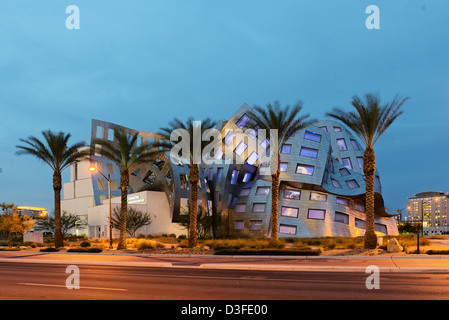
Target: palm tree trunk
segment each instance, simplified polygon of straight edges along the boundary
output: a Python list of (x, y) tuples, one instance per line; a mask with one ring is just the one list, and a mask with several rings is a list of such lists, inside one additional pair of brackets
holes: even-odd
[(375, 166), (375, 156), (373, 148), (367, 147), (364, 154), (364, 169), (366, 188), (366, 227), (364, 243), (364, 247), (367, 249), (375, 249), (377, 246), (377, 236), (375, 232), (375, 228), (374, 214), (375, 210), (374, 193), (374, 174), (376, 169)]
[(62, 178), (60, 173), (55, 172), (53, 175), (54, 202), (55, 225), (55, 246), (56, 248), (63, 247), (63, 239), (61, 223), (61, 196), (62, 182)]
[(277, 169), (276, 173), (272, 175), (272, 188), (271, 193), (272, 191), (271, 212), (271, 232), (270, 241), (275, 245), (278, 241), (278, 223), (279, 201), (279, 194), (280, 160), (280, 154), (278, 154)]
[(190, 182), (190, 212), (189, 243), (189, 247), (191, 248), (197, 245), (197, 202), (198, 194), (197, 196), (198, 189), (199, 171), (197, 165), (191, 162), (190, 169), (189, 184)]
[(129, 187), (129, 175), (127, 170), (123, 170), (121, 173), (121, 180), (120, 184), (121, 194), (121, 201), (120, 224), (120, 233), (119, 242), (117, 248), (118, 250), (127, 248), (126, 239), (127, 216), (127, 199)]

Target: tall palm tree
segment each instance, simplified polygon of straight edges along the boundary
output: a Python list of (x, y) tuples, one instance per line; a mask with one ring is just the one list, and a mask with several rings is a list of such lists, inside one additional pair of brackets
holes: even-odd
[(129, 188), (129, 177), (135, 167), (144, 163), (148, 163), (156, 155), (160, 153), (160, 150), (155, 148), (153, 144), (142, 144), (141, 146), (137, 146), (136, 142), (138, 137), (138, 132), (133, 135), (129, 135), (123, 130), (114, 130), (114, 140), (110, 141), (99, 139), (94, 139), (93, 144), (100, 146), (100, 148), (96, 148), (98, 153), (102, 156), (112, 161), (118, 167), (120, 174), (121, 203), (120, 216), (120, 236), (117, 248), (118, 250), (127, 248), (126, 242), (127, 222), (127, 211), (128, 213), (127, 199)]
[(55, 220), (55, 247), (63, 247), (63, 238), (61, 226), (61, 199), (60, 195), (62, 187), (62, 171), (73, 163), (86, 159), (89, 155), (89, 150), (80, 148), (85, 147), (85, 142), (79, 142), (69, 146), (68, 141), (71, 135), (61, 132), (57, 133), (48, 130), (41, 132), (44, 137), (44, 142), (31, 135), (28, 139), (19, 139), (26, 145), (20, 145), (16, 146), (19, 150), (15, 153), (18, 155), (31, 155), (41, 160), (50, 166), (53, 171), (54, 208)]
[(365, 248), (369, 249), (373, 249), (377, 247), (377, 237), (375, 232), (374, 211), (375, 213), (374, 200), (375, 196), (374, 189), (375, 159), (374, 146), (378, 139), (387, 129), (403, 112), (400, 108), (408, 98), (401, 98), (397, 96), (390, 102), (381, 105), (380, 98), (372, 94), (366, 94), (363, 99), (357, 96), (352, 97), (352, 105), (356, 111), (345, 111), (339, 108), (334, 108), (332, 112), (328, 112), (327, 115), (340, 121), (352, 130), (363, 142), (365, 146), (363, 172), (364, 170), (366, 188), (365, 192), (366, 204), (366, 227), (364, 243)]
[(276, 101), (272, 104), (268, 104), (266, 109), (258, 106), (253, 107), (256, 112), (249, 112), (249, 116), (256, 122), (261, 129), (265, 129), (268, 135), (269, 130), (277, 130), (277, 139), (274, 140), (270, 139), (270, 143), (271, 165), (276, 165), (276, 171), (271, 170), (271, 180), (272, 184), (271, 193), (272, 198), (271, 207), (271, 233), (270, 240), (274, 245), (278, 240), (279, 189), (280, 187), (280, 152), (282, 146), (294, 132), (302, 129), (313, 122), (313, 120), (306, 121), (309, 115), (301, 115), (302, 103), (298, 102), (292, 109), (289, 105), (281, 109), (280, 103)]
[[(197, 224), (198, 206), (197, 208), (199, 173), (198, 160), (201, 161), (201, 156), (205, 146), (210, 142), (202, 141), (203, 134), (206, 130), (215, 128), (216, 122), (208, 118), (202, 121), (196, 121), (190, 117), (186, 122), (182, 122), (178, 118), (169, 123), (169, 126), (161, 129), (163, 135), (167, 141), (170, 141), (170, 137), (174, 131), (179, 129), (184, 130), (189, 141), (189, 151), (180, 156), (179, 160), (185, 163), (189, 166), (190, 201), (190, 205), (189, 209), (190, 213), (189, 241), (188, 246), (193, 248), (197, 243)], [(165, 149), (169, 149), (174, 146), (170, 144), (165, 146)], [(200, 141), (195, 141), (196, 137), (198, 137)]]

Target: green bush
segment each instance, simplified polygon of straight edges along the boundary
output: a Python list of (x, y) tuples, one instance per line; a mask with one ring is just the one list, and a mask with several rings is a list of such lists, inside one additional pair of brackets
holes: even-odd
[(80, 246), (84, 248), (92, 246), (90, 245), (92, 244), (88, 241), (82, 241), (80, 244)]

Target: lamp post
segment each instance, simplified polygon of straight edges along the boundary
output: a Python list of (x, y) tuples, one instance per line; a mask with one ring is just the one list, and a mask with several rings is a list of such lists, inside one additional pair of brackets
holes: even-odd
[(112, 242), (112, 232), (113, 224), (112, 226), (111, 207), (111, 183), (110, 174), (106, 177), (101, 171), (94, 166), (90, 166), (89, 169), (92, 173), (96, 171), (98, 171), (108, 182), (108, 193), (109, 213), (109, 249), (113, 249)]

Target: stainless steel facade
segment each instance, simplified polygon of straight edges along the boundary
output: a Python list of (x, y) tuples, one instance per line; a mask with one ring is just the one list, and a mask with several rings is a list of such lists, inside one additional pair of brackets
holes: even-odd
[[(290, 237), (360, 236), (364, 234), (365, 212), (364, 200), (365, 186), (363, 174), (363, 147), (352, 134), (340, 124), (334, 121), (327, 120), (317, 122), (293, 134), (282, 148), (280, 160), (281, 164), (281, 182), (279, 204), (279, 237)], [(264, 237), (269, 236), (271, 207), (271, 185), (270, 176), (263, 173), (262, 155), (270, 145), (258, 135), (254, 122), (248, 115), (251, 108), (244, 104), (229, 120), (219, 124), (222, 140), (221, 152), (213, 154), (215, 163), (200, 165), (199, 203), (207, 214), (221, 214), (223, 224), (218, 230), (219, 234), (233, 236)], [(143, 165), (133, 171), (130, 181), (132, 192), (147, 190), (164, 191), (169, 201), (172, 221), (177, 222), (181, 214), (185, 214), (190, 196), (190, 187), (188, 183), (189, 170), (187, 166), (170, 161), (170, 155), (166, 154), (158, 157), (151, 163)], [(398, 234), (396, 221), (385, 212), (379, 173), (376, 172), (375, 181), (376, 203), (376, 231), (382, 234)], [(92, 120), (92, 141), (96, 138), (111, 139), (114, 129), (121, 128), (131, 134), (138, 132), (140, 143), (146, 143), (151, 139), (161, 139), (159, 134), (129, 129), (107, 122)], [(100, 195), (106, 191), (98, 189), (94, 184), (95, 202), (100, 203)], [(107, 160), (95, 155), (92, 147), (92, 160), (106, 164)], [(119, 173), (116, 168), (113, 178), (119, 180)], [(238, 134), (238, 130), (246, 131), (250, 134)], [(113, 195), (120, 195), (117, 189)]]

